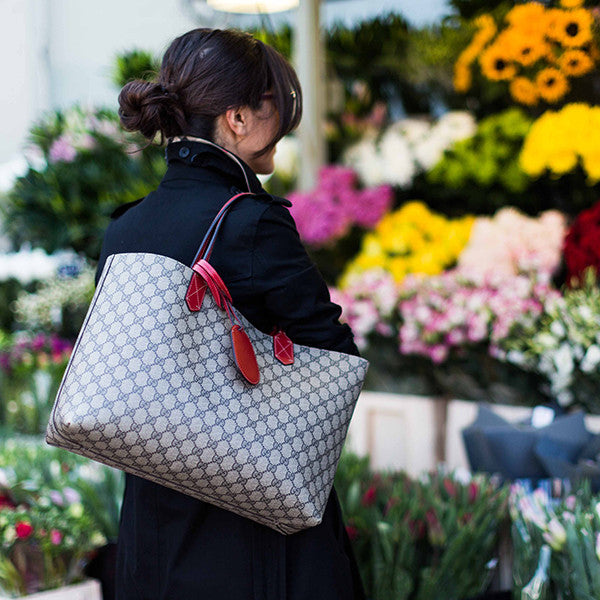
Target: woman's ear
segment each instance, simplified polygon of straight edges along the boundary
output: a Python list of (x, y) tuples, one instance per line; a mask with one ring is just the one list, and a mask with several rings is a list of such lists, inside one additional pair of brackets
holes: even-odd
[(228, 109), (225, 113), (225, 120), (228, 127), (232, 133), (239, 137), (245, 137), (248, 133), (249, 115), (246, 107), (239, 108), (234, 108)]

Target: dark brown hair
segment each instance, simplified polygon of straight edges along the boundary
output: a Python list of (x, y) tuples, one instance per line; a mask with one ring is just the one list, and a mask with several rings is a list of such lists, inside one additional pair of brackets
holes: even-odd
[(302, 113), (302, 97), (300, 85), (294, 69), (281, 54), (271, 47), (241, 31), (200, 28), (188, 32), (174, 40), (164, 54), (160, 70), (154, 82), (137, 79), (126, 83), (119, 95), (119, 115), (123, 127), (130, 131), (138, 131), (151, 141), (160, 132), (162, 144), (165, 138), (181, 135), (197, 136), (213, 141), (215, 118), (229, 109), (247, 106), (254, 110), (259, 108), (264, 93), (272, 91), (274, 104), (279, 114), (279, 128), (271, 142), (255, 155), (259, 156), (271, 150), (280, 139), (298, 126)]

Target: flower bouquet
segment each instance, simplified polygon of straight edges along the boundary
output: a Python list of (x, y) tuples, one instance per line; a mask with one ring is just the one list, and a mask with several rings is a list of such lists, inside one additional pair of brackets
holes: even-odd
[[(549, 600), (553, 598), (587, 600), (600, 597), (600, 501), (589, 493), (589, 488), (584, 485), (574, 494), (566, 495), (562, 493), (556, 498), (551, 497), (542, 487), (532, 492), (526, 490), (521, 484), (516, 484), (511, 488), (510, 501), (510, 510), (514, 551), (514, 580), (516, 593), (523, 591), (523, 598), (534, 600)], [(534, 588), (541, 591), (536, 595), (531, 595)], [(549, 561), (543, 557), (550, 554)]]
[(500, 526), (507, 515), (508, 487), (500, 487), (492, 480), (483, 476), (461, 478), (456, 474), (440, 470), (415, 480), (401, 473), (372, 473), (368, 471), (367, 460), (345, 453), (336, 477), (336, 485), (346, 517), (348, 534), (353, 543), (368, 594), (376, 600), (429, 600), (436, 599), (455, 600), (472, 597), (485, 591), (489, 584), (495, 562), (497, 537)]

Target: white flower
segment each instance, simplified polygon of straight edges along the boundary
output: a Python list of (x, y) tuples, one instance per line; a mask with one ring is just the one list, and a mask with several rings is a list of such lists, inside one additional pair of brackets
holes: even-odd
[(561, 338), (565, 336), (566, 332), (564, 326), (560, 321), (554, 320), (550, 326), (550, 330), (554, 336)]
[(574, 364), (572, 350), (568, 343), (562, 343), (554, 355), (554, 362), (558, 373), (564, 376), (569, 375), (573, 372)]
[(581, 370), (586, 373), (589, 373), (595, 370), (600, 363), (600, 347), (595, 344), (590, 346), (586, 352), (584, 357), (580, 365)]

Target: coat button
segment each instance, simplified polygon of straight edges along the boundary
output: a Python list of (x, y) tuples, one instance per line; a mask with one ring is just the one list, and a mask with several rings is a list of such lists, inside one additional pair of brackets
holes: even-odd
[(179, 151), (179, 155), (181, 158), (185, 158), (189, 155), (190, 151), (190, 149), (189, 148), (184, 146)]

